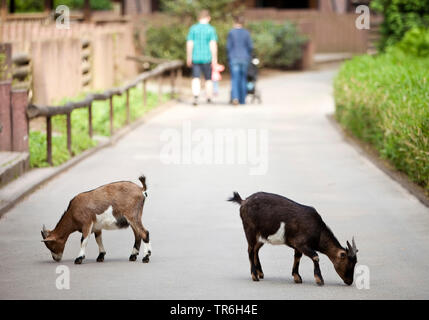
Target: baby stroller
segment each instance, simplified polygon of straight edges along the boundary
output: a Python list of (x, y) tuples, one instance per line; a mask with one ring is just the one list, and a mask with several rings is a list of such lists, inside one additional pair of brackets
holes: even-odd
[(254, 103), (255, 99), (260, 103), (262, 102), (260, 93), (256, 86), (258, 75), (258, 71), (259, 59), (257, 58), (253, 58), (250, 63), (248, 68), (247, 77), (247, 94), (251, 96), (251, 102)]

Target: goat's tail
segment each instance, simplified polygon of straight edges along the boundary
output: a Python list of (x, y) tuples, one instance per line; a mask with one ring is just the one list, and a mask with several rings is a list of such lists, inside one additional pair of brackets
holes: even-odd
[(143, 188), (143, 191), (146, 191), (147, 190), (146, 181), (146, 177), (143, 175), (142, 175), (138, 178), (142, 184)]
[(244, 202), (243, 201), (241, 197), (238, 192), (233, 192), (233, 197), (229, 198), (228, 201), (234, 202), (240, 205)]

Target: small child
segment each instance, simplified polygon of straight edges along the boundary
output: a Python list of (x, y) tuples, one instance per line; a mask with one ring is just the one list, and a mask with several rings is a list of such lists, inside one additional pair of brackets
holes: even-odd
[(225, 66), (220, 64), (217, 64), (212, 67), (212, 73), (213, 91), (215, 96), (217, 96), (219, 91), (219, 87), (218, 82), (219, 81), (222, 79), (221, 74), (225, 69)]

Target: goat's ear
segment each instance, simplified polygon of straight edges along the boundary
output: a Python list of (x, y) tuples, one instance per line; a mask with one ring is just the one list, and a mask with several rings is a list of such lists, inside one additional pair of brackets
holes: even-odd
[[(47, 242), (56, 241), (56, 238), (51, 236), (50, 234), (47, 238), (46, 236), (43, 240), (40, 241), (43, 242)], [(42, 233), (42, 238), (43, 236), (43, 231)]]

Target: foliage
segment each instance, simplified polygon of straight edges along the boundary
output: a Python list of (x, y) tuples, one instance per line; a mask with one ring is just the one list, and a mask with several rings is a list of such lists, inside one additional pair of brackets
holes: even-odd
[(396, 46), (405, 53), (420, 57), (429, 56), (429, 29), (417, 28), (412, 28), (405, 34), (403, 38)]
[[(299, 60), (302, 54), (302, 46), (306, 40), (303, 36), (299, 35), (296, 26), (289, 22), (285, 22), (280, 25), (270, 21), (264, 21), (260, 22), (253, 22), (248, 25), (254, 44), (254, 50), (261, 61), (261, 65), (273, 67), (289, 67)], [(177, 24), (172, 22), (172, 24), (157, 27), (152, 26), (147, 29), (146, 38), (145, 54), (156, 57), (171, 59), (179, 59), (184, 61), (186, 57), (185, 43), (187, 34), (190, 26)], [(218, 59), (220, 64), (227, 64), (226, 45), (227, 36), (229, 31), (232, 27), (232, 22), (229, 23), (213, 21), (212, 25), (216, 28), (219, 40), (218, 45)]]
[[(23, 12), (39, 12), (43, 11), (44, 7), (44, 1), (42, 0), (15, 0), (15, 10), (20, 13)], [(9, 5), (10, 0), (9, 0), (7, 5)]]
[(299, 34), (297, 28), (293, 23), (286, 21), (281, 24), (278, 24), (271, 21), (263, 21), (250, 23), (248, 27), (251, 32), (254, 44), (255, 53), (259, 58), (263, 65), (271, 67), (278, 67), (280, 68), (292, 66), (295, 62), (301, 58), (304, 44), (308, 39), (304, 36)]
[[(90, 5), (91, 9), (96, 10), (108, 10), (112, 9), (112, 1), (110, 0), (90, 0)], [(84, 0), (54, 0), (54, 7), (56, 7), (59, 5), (65, 5), (69, 7), (71, 9), (79, 9), (83, 8), (83, 6)]]
[[(20, 13), (29, 12), (42, 12), (44, 9), (44, 0), (15, 0), (15, 8), (16, 12)], [(79, 9), (83, 7), (84, 0), (54, 0), (54, 8), (60, 5), (65, 5), (72, 9)], [(93, 10), (110, 10), (112, 7), (112, 0), (91, 0), (90, 5)]]
[(411, 29), (416, 27), (419, 28), (425, 28), (429, 27), (429, 0), (373, 0), (371, 3), (371, 8), (384, 15), (384, 20), (381, 26), (382, 39), (379, 45), (380, 49), (384, 50), (388, 47), (400, 41), (406, 32)]
[[(76, 155), (96, 145), (98, 141), (89, 138), (88, 131), (88, 108), (74, 110), (71, 115), (72, 131), (72, 151)], [(52, 118), (53, 133), (52, 142), (53, 164), (58, 165), (66, 161), (70, 158), (67, 148), (66, 119), (66, 115), (60, 115)], [(30, 167), (45, 167), (50, 165), (46, 161), (46, 133), (38, 131), (30, 131), (29, 145), (30, 153)], [(105, 136), (110, 136), (109, 100), (105, 101), (97, 101), (93, 102), (92, 113), (93, 131), (94, 135)], [(148, 111), (154, 108), (159, 103), (157, 94), (147, 92), (147, 106), (142, 107), (142, 89), (138, 87), (130, 90), (130, 120), (132, 121), (138, 118)], [(121, 96), (115, 96), (113, 101), (114, 109), (114, 128), (119, 128), (125, 125), (126, 121), (126, 101), (125, 94)], [(163, 100), (167, 99), (169, 95), (164, 95)]]
[(161, 9), (165, 12), (172, 16), (177, 17), (188, 21), (197, 21), (198, 19), (199, 12), (204, 9), (209, 10), (212, 20), (219, 21), (230, 22), (234, 13), (238, 13), (241, 9), (235, 5), (236, 0), (199, 0), (195, 1), (185, 0), (178, 0), (174, 1), (168, 0), (161, 0)]
[(335, 81), (336, 117), (341, 124), (357, 137), (373, 145), (379, 152), (382, 157), (389, 160), (401, 171), (405, 172), (414, 181), (424, 187), (429, 195), (429, 110), (428, 106), (429, 96), (428, 84), (429, 80), (429, 57), (421, 58), (406, 54), (397, 48), (391, 47), (387, 53), (376, 56), (365, 56), (357, 57), (343, 65)]

